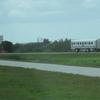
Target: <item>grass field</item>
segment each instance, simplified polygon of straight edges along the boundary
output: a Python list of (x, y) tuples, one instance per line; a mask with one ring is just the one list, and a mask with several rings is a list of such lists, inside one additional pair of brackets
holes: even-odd
[(52, 54), (44, 53), (38, 53), (40, 54), (36, 53), (37, 54), (33, 53), (34, 54), (30, 53), (32, 54), (0, 54), (0, 59), (7, 59), (18, 60), (35, 62), (46, 63), (60, 64), (67, 65), (72, 65), (81, 66), (100, 67), (100, 53), (50, 53)]
[(0, 100), (99, 100), (100, 98), (100, 78), (93, 78), (81, 76), (68, 74), (55, 73), (51, 72), (40, 71), (29, 69), (20, 68), (4, 67), (0, 66)]

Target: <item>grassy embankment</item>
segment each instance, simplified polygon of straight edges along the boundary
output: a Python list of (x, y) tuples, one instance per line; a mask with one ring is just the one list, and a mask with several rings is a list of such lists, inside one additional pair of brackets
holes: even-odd
[(100, 53), (64, 53), (60, 54), (62, 53), (58, 54), (60, 53), (56, 54), (57, 53), (50, 54), (46, 54), (38, 53), (40, 54), (36, 53), (36, 54), (34, 53), (32, 54), (0, 54), (0, 59), (9, 59), (23, 61), (29, 61), (33, 62), (48, 63), (58, 64), (69, 65), (84, 66), (96, 67), (100, 67)]
[(56, 73), (50, 72), (40, 71), (29, 69), (20, 68), (4, 67), (1, 66), (0, 69), (0, 100), (99, 100), (100, 98), (100, 78), (93, 78), (82, 76), (67, 74)]

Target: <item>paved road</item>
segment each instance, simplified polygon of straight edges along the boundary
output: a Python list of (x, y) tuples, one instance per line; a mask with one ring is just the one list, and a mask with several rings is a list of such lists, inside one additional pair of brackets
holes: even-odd
[(93, 77), (100, 77), (100, 68), (96, 68), (84, 67), (70, 66), (60, 65), (54, 64), (50, 64), (36, 63), (26, 62), (12, 61), (4, 60), (0, 60), (0, 65), (10, 66), (15, 67), (21, 67), (28, 68), (32, 68), (40, 70), (48, 71), (57, 72), (68, 73), (81, 75)]

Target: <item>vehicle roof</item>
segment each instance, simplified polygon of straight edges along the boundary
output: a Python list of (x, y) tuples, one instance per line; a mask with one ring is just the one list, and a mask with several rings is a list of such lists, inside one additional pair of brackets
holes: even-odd
[(70, 40), (73, 42), (94, 42), (98, 39), (78, 39), (76, 40)]

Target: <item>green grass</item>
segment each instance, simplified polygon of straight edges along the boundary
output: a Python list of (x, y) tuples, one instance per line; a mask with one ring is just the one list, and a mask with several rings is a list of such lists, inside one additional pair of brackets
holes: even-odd
[(67, 65), (72, 65), (81, 66), (100, 67), (100, 53), (66, 53), (58, 54), (60, 53), (56, 54), (57, 53), (50, 54), (46, 54), (38, 53), (40, 54), (36, 53), (37, 54), (32, 53), (34, 54), (0, 54), (0, 59), (9, 59), (23, 61), (29, 61), (33, 62), (46, 63), (60, 64)]
[(50, 72), (40, 71), (29, 69), (20, 68), (4, 67), (0, 66), (0, 100), (99, 100), (100, 98), (100, 78), (92, 78), (83, 76), (67, 74), (56, 73)]

